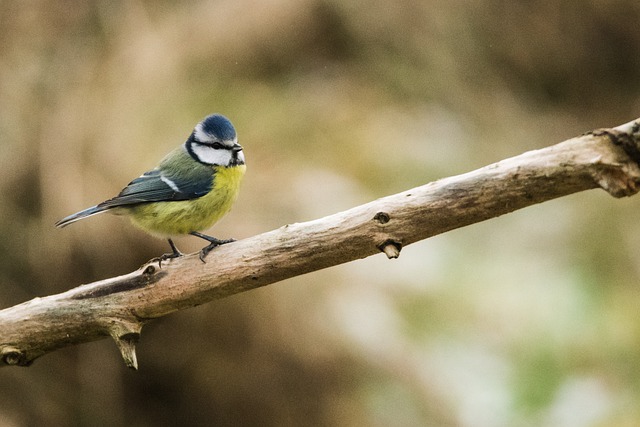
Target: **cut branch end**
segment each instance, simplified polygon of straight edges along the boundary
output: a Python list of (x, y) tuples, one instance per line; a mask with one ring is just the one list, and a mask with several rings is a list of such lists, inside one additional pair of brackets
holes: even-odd
[(137, 322), (132, 322), (115, 319), (111, 319), (109, 327), (109, 331), (116, 344), (127, 367), (136, 370), (138, 369), (138, 365), (135, 346), (139, 340), (142, 324)]
[(131, 333), (118, 337), (113, 337), (127, 367), (137, 371), (138, 365), (135, 346), (139, 339), (139, 334), (135, 333)]
[(593, 176), (598, 185), (614, 197), (618, 198), (631, 196), (637, 193), (640, 189), (640, 119), (615, 128), (609, 129), (601, 129), (590, 132), (589, 134), (597, 138), (606, 138), (615, 146), (620, 148), (626, 154), (626, 158), (620, 158), (606, 162), (598, 162), (597, 167), (593, 169)]
[(12, 347), (4, 347), (1, 352), (1, 359), (4, 364), (10, 366), (28, 366), (32, 363), (27, 358), (24, 352), (16, 348)]
[(391, 240), (388, 240), (377, 247), (390, 259), (395, 259), (399, 257), (402, 248), (402, 244), (399, 242)]

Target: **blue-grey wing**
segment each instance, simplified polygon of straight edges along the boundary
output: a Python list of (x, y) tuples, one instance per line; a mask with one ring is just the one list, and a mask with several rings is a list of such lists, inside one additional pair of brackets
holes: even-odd
[(115, 197), (99, 204), (98, 207), (109, 208), (134, 205), (144, 203), (166, 201), (174, 201), (189, 200), (201, 197), (207, 194), (213, 186), (214, 177), (212, 171), (206, 174), (200, 173), (192, 173), (188, 178), (183, 175), (172, 175), (161, 169), (154, 169), (133, 180)]

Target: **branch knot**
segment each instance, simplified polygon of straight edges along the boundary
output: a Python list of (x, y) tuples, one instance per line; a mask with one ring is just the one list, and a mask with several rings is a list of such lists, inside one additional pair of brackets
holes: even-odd
[(390, 221), (390, 217), (388, 213), (384, 212), (381, 211), (376, 213), (373, 219), (381, 224), (385, 224), (389, 222)]

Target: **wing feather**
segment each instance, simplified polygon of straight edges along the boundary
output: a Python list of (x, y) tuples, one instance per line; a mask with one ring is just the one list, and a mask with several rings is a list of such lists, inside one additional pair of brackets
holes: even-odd
[(167, 201), (180, 201), (189, 200), (201, 197), (207, 194), (213, 186), (213, 172), (203, 173), (197, 170), (192, 170), (188, 177), (184, 174), (171, 174), (160, 167), (147, 172), (132, 181), (115, 197), (101, 203), (97, 206), (106, 209), (123, 206), (129, 206), (144, 203)]

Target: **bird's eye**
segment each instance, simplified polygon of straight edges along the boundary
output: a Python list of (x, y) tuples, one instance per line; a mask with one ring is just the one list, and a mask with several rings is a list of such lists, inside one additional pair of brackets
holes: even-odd
[(215, 149), (220, 149), (224, 148), (223, 144), (222, 144), (218, 142), (214, 142), (210, 144), (209, 145), (209, 146)]

